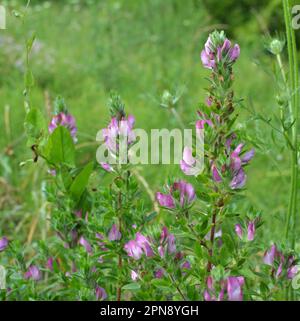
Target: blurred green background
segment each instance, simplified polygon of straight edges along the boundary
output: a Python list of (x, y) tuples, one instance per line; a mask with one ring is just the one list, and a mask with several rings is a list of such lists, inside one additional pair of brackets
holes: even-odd
[[(23, 102), (24, 42), (32, 31), (36, 32), (36, 41), (31, 57), (31, 65), (36, 81), (32, 96), (33, 104), (49, 115), (54, 98), (59, 94), (64, 96), (70, 111), (76, 117), (79, 129), (80, 163), (95, 157), (95, 138), (97, 131), (105, 126), (109, 119), (107, 101), (110, 90), (117, 90), (125, 102), (127, 112), (136, 115), (136, 126), (148, 130), (155, 128), (174, 128), (179, 126), (167, 110), (160, 107), (161, 96), (165, 90), (183, 92), (176, 108), (183, 120), (188, 125), (195, 120), (198, 102), (204, 102), (208, 71), (201, 66), (200, 53), (209, 33), (215, 29), (222, 29), (241, 46), (241, 56), (235, 67), (235, 85), (236, 95), (245, 99), (245, 106), (253, 106), (257, 112), (269, 117), (278, 112), (275, 99), (277, 88), (270, 72), (273, 67), (273, 60), (264, 47), (262, 36), (268, 32), (283, 31), (284, 26), (280, 0), (234, 0), (109, 0), (31, 1), (24, 24), (13, 15), (13, 10), (22, 10), (26, 1), (1, 1), (7, 7), (7, 29), (0, 32), (0, 233), (25, 240), (38, 239), (41, 235), (47, 208), (42, 192), (44, 181), (47, 176), (46, 168), (30, 164), (20, 167), (21, 162), (32, 157), (31, 151), (26, 147), (23, 126), (24, 111)], [(253, 120), (245, 109), (241, 109), (240, 125), (244, 127), (250, 138), (261, 143), (256, 156), (248, 170), (247, 194), (249, 202), (262, 211), (265, 224), (262, 234), (265, 240), (281, 240), (283, 221), (287, 207), (289, 184), (289, 162), (281, 143), (273, 136), (270, 127), (259, 121)], [(146, 181), (153, 192), (160, 190), (168, 177), (181, 176), (178, 166), (139, 166), (139, 173)], [(146, 204), (151, 205), (150, 197), (145, 193)], [(91, 145), (81, 145), (87, 142)], [(103, 181), (107, 180), (104, 174)]]

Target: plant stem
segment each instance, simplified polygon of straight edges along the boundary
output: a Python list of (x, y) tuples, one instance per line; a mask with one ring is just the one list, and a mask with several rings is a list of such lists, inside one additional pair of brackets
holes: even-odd
[[(217, 211), (218, 210), (214, 209), (212, 217), (212, 225), (210, 237), (211, 247), (209, 250), (209, 256), (212, 257), (213, 255), (213, 249), (215, 234), (215, 227), (216, 223)], [(207, 271), (210, 272), (212, 268), (212, 263), (210, 260), (207, 265)]]
[(290, 195), (285, 233), (286, 241), (290, 240), (289, 232), (291, 231), (291, 245), (294, 250), (295, 245), (297, 210), (298, 182), (298, 142), (297, 138), (298, 120), (298, 115), (299, 93), (298, 86), (299, 82), (298, 67), (297, 50), (294, 30), (292, 28), (292, 19), (291, 17), (289, 0), (283, 0), (283, 5), (287, 39), (289, 63), (289, 83), (291, 96), (292, 106), (290, 110), (290, 118), (293, 122), (291, 133), (293, 149), (291, 152), (291, 176)]
[[(122, 203), (122, 198), (121, 191), (119, 191), (118, 196), (118, 208), (119, 226), (119, 230), (121, 234), (122, 232), (121, 230), (122, 228), (121, 209)], [(119, 284), (117, 290), (117, 301), (121, 301), (121, 292), (122, 284)], [(119, 272), (121, 272), (122, 266), (122, 257), (121, 252), (118, 257), (118, 268)], [(122, 249), (119, 250), (122, 251)]]
[(185, 129), (185, 127), (181, 117), (178, 113), (175, 108), (171, 108), (171, 111), (174, 116), (176, 119), (178, 123), (182, 129)]
[(178, 292), (184, 301), (185, 301), (187, 300), (185, 296), (181, 290), (179, 286), (171, 273), (169, 273), (169, 275)]

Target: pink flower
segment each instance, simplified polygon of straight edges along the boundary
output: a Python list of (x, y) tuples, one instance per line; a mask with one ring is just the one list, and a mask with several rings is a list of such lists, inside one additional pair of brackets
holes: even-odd
[(70, 114), (64, 113), (65, 112), (60, 112), (60, 113), (54, 116), (51, 121), (48, 128), (49, 132), (52, 133), (58, 126), (62, 126), (68, 129), (69, 130), (75, 144), (77, 142), (76, 133), (77, 135), (77, 130), (75, 118)]
[(248, 241), (252, 241), (254, 240), (255, 232), (255, 223), (254, 221), (250, 221), (248, 225)]
[[(238, 189), (243, 188), (246, 182), (246, 175), (244, 171), (242, 166), (243, 166), (249, 163), (249, 161), (253, 158), (254, 154), (254, 149), (251, 150), (246, 153), (241, 159), (240, 154), (241, 153), (244, 145), (243, 144), (239, 144), (231, 154), (230, 157), (230, 167), (231, 173), (233, 177), (230, 186), (233, 189)], [(231, 145), (231, 139), (230, 141), (229, 145), (230, 143)], [(230, 149), (230, 144), (229, 147)]]
[(192, 203), (196, 196), (195, 191), (192, 185), (182, 180), (181, 180), (177, 182), (172, 183), (174, 184), (170, 187), (170, 194), (156, 193), (156, 198), (161, 207), (162, 206), (172, 209), (175, 208), (175, 200), (174, 195), (178, 190), (179, 192), (179, 197), (180, 207), (185, 208), (183, 207), (188, 206)]
[(187, 270), (191, 269), (191, 266), (189, 261), (185, 261), (181, 266), (182, 269), (187, 269)]
[(82, 236), (81, 236), (79, 240), (79, 244), (83, 246), (90, 255), (92, 252), (92, 248), (89, 242)]
[(104, 288), (97, 286), (96, 287), (95, 291), (96, 299), (97, 301), (101, 300), (101, 301), (106, 299), (107, 298), (107, 294)]
[(292, 279), (297, 275), (298, 271), (298, 267), (296, 266), (290, 266), (292, 267), (288, 268), (287, 274), (287, 278), (290, 279)]
[(127, 118), (127, 120), (124, 116), (119, 122), (116, 117), (112, 118), (110, 123), (107, 128), (103, 129), (102, 132), (103, 138), (106, 145), (109, 151), (115, 154), (118, 151), (119, 147), (118, 142), (118, 138), (126, 138), (127, 140), (127, 144), (129, 145), (133, 143), (136, 139), (133, 129), (134, 124), (135, 120), (134, 116), (130, 115)]
[(111, 165), (107, 163), (101, 162), (100, 164), (103, 169), (108, 172), (112, 172), (113, 170), (112, 166)]
[(131, 278), (134, 282), (135, 281), (137, 280), (139, 276), (138, 277), (138, 273), (133, 270), (131, 270)]
[(136, 260), (139, 260), (141, 257), (143, 253), (143, 251), (139, 244), (134, 240), (130, 240), (129, 242), (124, 245), (124, 250), (127, 252), (128, 256), (132, 257)]
[(33, 265), (31, 265), (28, 270), (25, 274), (25, 279), (31, 279), (35, 281), (39, 281), (42, 277), (42, 276), (41, 272), (37, 266)]
[(148, 238), (147, 238), (140, 233), (138, 233), (140, 232), (136, 233), (136, 237), (135, 240), (143, 250), (146, 256), (149, 257), (153, 256), (154, 254), (149, 242)]
[(109, 232), (108, 238), (110, 241), (114, 241), (122, 239), (121, 238), (121, 233), (117, 227), (116, 224), (113, 224), (111, 230)]
[(273, 244), (270, 249), (271, 250), (266, 251), (264, 255), (264, 260), (263, 258), (264, 263), (270, 266), (272, 266), (274, 262), (277, 251), (276, 245), (274, 244)]
[(236, 224), (235, 227), (235, 231), (239, 238), (242, 239), (243, 235), (243, 231), (241, 226), (240, 224)]
[(180, 193), (180, 203), (181, 207), (184, 207), (186, 205), (190, 205), (191, 203), (195, 198), (195, 191), (192, 185), (182, 180), (178, 181), (180, 182), (175, 182), (173, 185), (173, 190), (175, 191), (179, 191)]
[(159, 268), (156, 272), (155, 270), (155, 278), (160, 279), (163, 277), (165, 272), (164, 271), (161, 267), (160, 270)]
[(174, 235), (169, 233), (167, 227), (163, 227), (160, 239), (160, 245), (158, 248), (159, 255), (162, 257), (164, 257), (166, 251), (170, 254), (174, 254), (176, 251), (175, 237)]
[(6, 237), (2, 237), (0, 240), (0, 252), (4, 251), (7, 247), (9, 243), (8, 239)]
[(53, 269), (54, 264), (55, 262), (58, 267), (59, 265), (59, 261), (53, 258), (54, 257), (49, 257), (47, 261), (46, 266), (50, 271), (53, 271)]
[[(255, 221), (249, 221), (247, 228), (247, 239), (248, 241), (252, 241), (254, 240), (255, 232)], [(243, 239), (243, 229), (241, 225), (240, 224), (236, 224), (235, 227), (235, 231), (239, 238), (242, 239)]]
[(223, 35), (216, 31), (209, 36), (205, 44), (205, 46), (201, 53), (201, 57), (202, 63), (205, 68), (211, 69), (215, 69), (220, 64), (225, 64), (229, 65), (235, 62), (238, 58), (240, 54), (240, 48), (238, 44), (236, 44), (231, 48), (231, 42)]
[(160, 206), (170, 208), (170, 209), (175, 208), (175, 205), (173, 197), (169, 194), (165, 194), (158, 192), (156, 194), (156, 199)]
[(217, 168), (213, 162), (211, 166), (212, 176), (213, 180), (217, 183), (223, 182), (222, 181), (222, 179)]
[(242, 288), (244, 284), (244, 277), (240, 276), (238, 277), (228, 277), (227, 280), (227, 288), (228, 300), (231, 301), (242, 301), (243, 299), (243, 295)]

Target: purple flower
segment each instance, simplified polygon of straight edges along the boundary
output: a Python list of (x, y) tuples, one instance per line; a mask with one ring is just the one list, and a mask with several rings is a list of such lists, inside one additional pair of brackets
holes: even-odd
[(170, 254), (174, 254), (176, 251), (175, 236), (168, 231), (167, 227), (163, 227), (160, 239), (160, 245), (158, 248), (159, 255), (162, 257), (164, 257), (165, 253), (165, 246), (167, 251)]
[[(254, 240), (255, 232), (255, 221), (251, 221), (248, 223), (247, 230), (247, 239), (248, 241), (252, 241)], [(240, 224), (236, 224), (235, 227), (235, 231), (239, 238), (242, 239), (243, 239), (243, 230), (241, 225)]]
[(135, 120), (134, 116), (130, 115), (127, 118), (127, 120), (124, 116), (119, 122), (116, 117), (113, 117), (108, 127), (102, 130), (103, 139), (109, 151), (115, 154), (118, 150), (119, 148), (118, 142), (118, 138), (126, 138), (127, 140), (127, 144), (129, 145), (136, 141), (136, 137), (134, 133), (133, 128), (135, 121)]
[(246, 182), (246, 179), (247, 177), (243, 169), (241, 167), (240, 170), (235, 174), (234, 175), (232, 181), (230, 183), (230, 187), (233, 189), (239, 189), (243, 188)]
[(92, 248), (89, 242), (82, 236), (81, 236), (79, 240), (79, 244), (83, 246), (90, 255), (92, 252)]
[[(240, 159), (240, 154), (242, 151), (244, 145), (243, 144), (239, 144), (231, 154), (230, 157), (230, 169), (233, 177), (230, 186), (233, 189), (238, 189), (243, 188), (246, 182), (246, 175), (242, 167), (244, 165), (248, 164), (248, 163), (253, 157), (255, 152), (254, 149), (253, 149), (249, 151), (241, 158)], [(230, 139), (228, 144), (227, 142), (227, 149), (231, 148), (230, 147), (231, 141)]]
[(178, 181), (180, 182), (175, 182), (173, 185), (173, 191), (179, 191), (180, 193), (180, 203), (181, 207), (184, 207), (186, 205), (190, 205), (191, 203), (195, 198), (195, 191), (192, 185), (182, 180)]
[(53, 265), (54, 261), (53, 257), (49, 257), (47, 261), (46, 266), (50, 271), (53, 271)]
[(287, 274), (287, 278), (290, 279), (292, 279), (297, 275), (298, 271), (298, 267), (296, 266), (290, 266), (292, 267), (288, 268)]
[(147, 238), (140, 233), (138, 233), (140, 232), (136, 233), (136, 237), (135, 240), (143, 250), (146, 256), (149, 257), (153, 256), (154, 254), (149, 242), (148, 238)]
[(204, 300), (207, 301), (213, 301), (213, 300), (209, 292), (207, 291), (209, 290), (204, 290)]
[(173, 197), (169, 194), (165, 194), (158, 192), (156, 194), (156, 199), (160, 206), (166, 207), (171, 209), (176, 207), (175, 206), (175, 205)]
[(227, 280), (227, 288), (228, 300), (231, 301), (242, 301), (243, 299), (243, 295), (242, 288), (244, 284), (244, 277), (238, 276), (240, 277), (228, 277)]
[(162, 206), (172, 209), (175, 208), (175, 201), (174, 194), (179, 191), (179, 197), (180, 205), (182, 208), (191, 204), (195, 198), (196, 197), (194, 188), (191, 184), (186, 182), (182, 180), (173, 183), (169, 190), (170, 190), (170, 194), (156, 193), (156, 198), (161, 207)]
[(112, 241), (120, 240), (121, 238), (121, 233), (117, 227), (116, 224), (113, 224), (108, 236), (109, 240)]
[(210, 276), (208, 276), (207, 281), (207, 288), (204, 292), (204, 300), (207, 301), (223, 301), (224, 297), (225, 288), (227, 283), (226, 281), (221, 281), (220, 284), (221, 289), (218, 295), (218, 292), (217, 294), (215, 287), (214, 289), (214, 285), (213, 278)]
[(240, 224), (236, 224), (235, 227), (235, 231), (239, 238), (242, 239), (243, 235), (243, 231), (241, 226)]
[(248, 225), (248, 241), (252, 241), (254, 240), (255, 232), (255, 223), (254, 221), (250, 221)]
[(0, 252), (4, 251), (7, 247), (9, 243), (8, 239), (6, 237), (2, 237), (0, 240)]
[(129, 242), (124, 245), (124, 250), (127, 252), (128, 256), (132, 257), (136, 260), (139, 260), (141, 257), (143, 253), (143, 251), (139, 244), (134, 240), (130, 240)]
[(213, 180), (218, 183), (222, 182), (222, 179), (217, 168), (213, 162), (211, 166), (212, 176)]
[(96, 299), (97, 301), (101, 300), (105, 300), (107, 298), (107, 294), (104, 288), (97, 286), (96, 287), (95, 291)]
[(229, 57), (230, 61), (234, 62), (235, 61), (237, 60), (240, 55), (240, 48), (238, 44), (235, 44), (233, 48), (230, 49), (229, 53)]
[(270, 249), (271, 250), (266, 251), (264, 255), (264, 259), (263, 260), (266, 265), (273, 266), (273, 265), (277, 251), (276, 245), (274, 244), (273, 244)]
[(62, 126), (68, 129), (69, 130), (75, 144), (77, 142), (76, 133), (77, 135), (77, 130), (75, 118), (70, 114), (67, 114), (63, 112), (61, 112), (53, 117), (48, 127), (49, 132), (52, 133), (58, 126)]
[(103, 169), (108, 172), (112, 172), (113, 170), (112, 166), (111, 165), (107, 163), (101, 162), (100, 164)]
[(207, 106), (210, 107), (212, 105), (213, 101), (212, 97), (207, 97), (205, 101)]
[(160, 270), (159, 268), (156, 272), (155, 270), (155, 278), (160, 279), (163, 277), (165, 272), (164, 271), (161, 267)]
[(205, 68), (212, 69), (216, 69), (217, 65), (221, 63), (224, 64), (230, 64), (236, 61), (240, 54), (240, 47), (236, 44), (231, 48), (231, 42), (221, 34), (217, 32), (215, 32), (209, 36), (207, 41), (206, 41), (204, 49), (201, 53), (201, 57), (202, 63)]
[(180, 162), (180, 166), (182, 171), (187, 175), (189, 175), (191, 169), (196, 162), (196, 159), (192, 156), (192, 152), (191, 148), (187, 147), (185, 147), (183, 153), (183, 158)]
[(37, 266), (33, 265), (31, 265), (28, 270), (25, 274), (25, 276), (24, 274), (25, 279), (31, 279), (35, 281), (39, 281), (41, 278), (42, 277), (41, 272)]
[(134, 282), (135, 281), (137, 280), (139, 276), (138, 277), (138, 273), (133, 270), (131, 270), (131, 278)]
[(191, 269), (191, 266), (189, 261), (185, 261), (181, 266), (182, 269), (187, 269), (187, 270)]
[(246, 152), (242, 158), (242, 164), (245, 164), (249, 163), (252, 158), (253, 158), (255, 154), (255, 150), (253, 149), (249, 150), (251, 151)]

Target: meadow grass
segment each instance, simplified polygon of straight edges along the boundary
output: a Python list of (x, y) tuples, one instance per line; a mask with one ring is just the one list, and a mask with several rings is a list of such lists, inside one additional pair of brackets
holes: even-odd
[[(210, 17), (201, 3), (190, 1), (127, 1), (101, 1), (96, 5), (78, 7), (55, 2), (48, 6), (32, 4), (24, 26), (12, 15), (8, 15), (8, 29), (0, 32), (1, 46), (0, 61), (1, 65), (0, 88), (1, 111), (0, 116), (0, 176), (4, 178), (1, 186), (0, 221), (0, 233), (9, 230), (16, 237), (26, 241), (30, 236), (37, 239), (43, 234), (45, 221), (44, 216), (45, 207), (41, 196), (42, 182), (46, 176), (45, 169), (29, 164), (20, 168), (19, 163), (33, 156), (26, 146), (23, 131), (24, 110), (23, 105), (23, 69), (24, 51), (22, 47), (26, 36), (34, 30), (40, 47), (32, 54), (31, 63), (36, 82), (32, 95), (33, 104), (47, 113), (56, 95), (63, 95), (71, 111), (77, 119), (79, 131), (79, 144), (88, 138), (93, 143), (98, 130), (104, 127), (109, 119), (107, 101), (110, 90), (118, 90), (126, 104), (126, 110), (136, 116), (136, 127), (148, 130), (155, 128), (173, 128), (179, 126), (167, 111), (159, 106), (160, 98), (164, 90), (174, 91), (178, 88), (186, 88), (176, 108), (186, 125), (194, 119), (198, 103), (204, 101), (208, 73), (201, 67), (199, 55), (207, 35), (219, 24)], [(247, 196), (250, 202), (264, 214), (265, 226), (262, 232), (266, 241), (283, 240), (283, 223), (287, 207), (289, 183), (288, 158), (283, 152), (282, 144), (276, 136), (272, 139), (270, 127), (254, 118), (246, 109), (241, 107), (241, 118), (247, 121), (247, 135), (254, 140), (260, 141), (256, 156), (248, 170)], [(269, 117), (277, 112), (275, 100), (276, 91), (275, 82), (266, 71), (272, 68), (271, 60), (264, 50), (260, 32), (253, 33), (248, 37), (249, 23), (243, 32), (243, 25), (235, 36), (242, 49), (240, 58), (235, 67), (235, 87), (237, 95), (245, 98), (244, 105), (254, 107), (255, 111)], [(154, 192), (159, 190), (169, 176), (181, 176), (178, 166), (151, 165), (140, 167), (140, 172)], [(95, 156), (96, 145), (83, 148), (79, 162), (83, 163)], [(225, 31), (234, 33), (229, 24)], [(253, 16), (252, 25), (259, 24)], [(151, 204), (145, 193), (145, 202)], [(11, 42), (8, 46), (7, 39)]]

